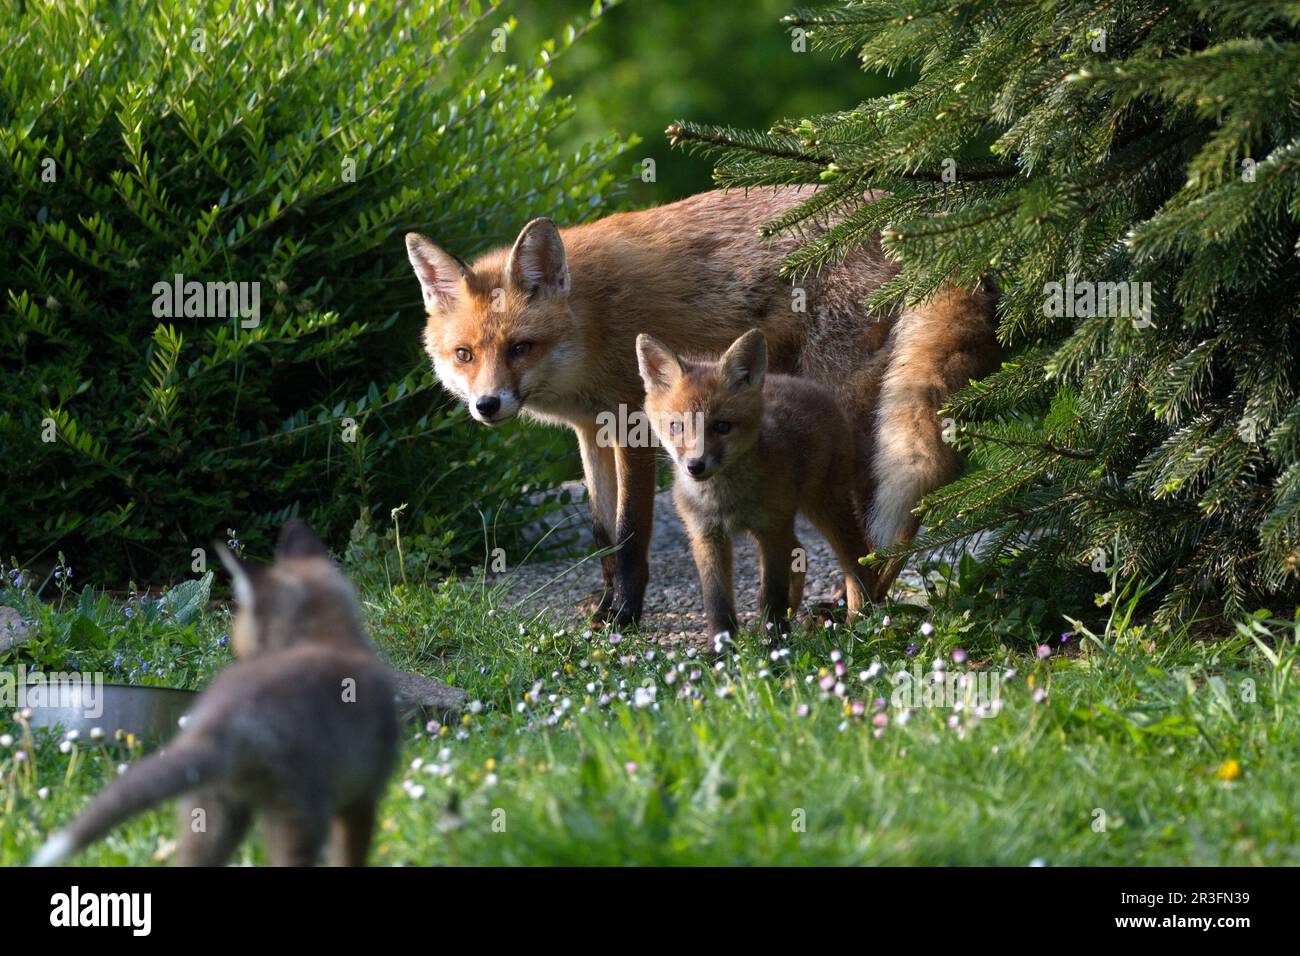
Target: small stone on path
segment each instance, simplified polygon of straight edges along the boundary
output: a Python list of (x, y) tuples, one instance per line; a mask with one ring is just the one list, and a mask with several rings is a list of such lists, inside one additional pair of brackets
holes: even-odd
[(464, 708), (468, 696), (466, 691), (449, 685), (435, 679), (394, 669), (389, 672), (395, 686), (400, 704), (407, 719), (414, 719), (427, 711), (438, 717), (444, 717), (458, 712)]
[(6, 606), (0, 606), (0, 654), (4, 654), (13, 648), (26, 642), (30, 636), (28, 624), (22, 618), (18, 611)]

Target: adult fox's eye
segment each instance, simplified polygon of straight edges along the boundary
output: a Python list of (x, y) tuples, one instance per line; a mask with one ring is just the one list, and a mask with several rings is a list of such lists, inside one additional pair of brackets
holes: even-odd
[(518, 342), (510, 347), (510, 357), (521, 357), (529, 354), (533, 346), (532, 342)]
[(718, 434), (724, 435), (730, 433), (733, 424), (728, 421), (716, 421), (713, 426), (714, 431)]
[(457, 359), (462, 363), (469, 363), (473, 358), (473, 353), (467, 348), (457, 348), (455, 354)]

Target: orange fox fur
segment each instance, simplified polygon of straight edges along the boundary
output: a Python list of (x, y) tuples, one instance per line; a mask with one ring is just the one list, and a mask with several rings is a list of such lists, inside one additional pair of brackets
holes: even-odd
[(655, 480), (655, 448), (601, 442), (598, 415), (641, 410), (644, 393), (636, 361), (635, 336), (647, 332), (684, 357), (715, 358), (746, 330), (759, 327), (766, 336), (772, 372), (807, 376), (832, 390), (855, 429), (857, 491), (866, 508), (867, 538), (874, 547), (909, 539), (918, 525), (911, 512), (922, 495), (955, 477), (959, 459), (943, 439), (937, 411), (947, 395), (997, 366), (993, 296), (983, 291), (946, 290), (927, 303), (899, 314), (874, 314), (861, 303), (899, 270), (874, 240), (852, 251), (837, 266), (795, 283), (779, 274), (784, 257), (834, 223), (834, 219), (764, 241), (759, 227), (813, 195), (811, 190), (759, 188), (706, 192), (671, 204), (561, 229), (545, 218), (528, 222), (512, 247), (486, 253), (469, 265), (418, 234), (407, 235), (408, 252), (426, 304), (425, 346), (443, 386), (466, 403), (476, 420), (495, 426), (521, 413), (546, 422), (568, 425), (577, 433), (598, 545), (620, 545), (603, 563), (606, 589), (596, 616), (624, 624), (640, 617), (646, 583)]

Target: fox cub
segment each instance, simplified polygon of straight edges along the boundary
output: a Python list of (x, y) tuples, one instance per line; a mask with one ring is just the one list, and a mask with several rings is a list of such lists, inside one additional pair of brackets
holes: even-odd
[(397, 758), (399, 726), (388, 670), (370, 650), (352, 585), (331, 563), (324, 545), (307, 526), (294, 522), (283, 528), (273, 566), (249, 565), (218, 545), (221, 558), (233, 577), (238, 606), (231, 637), (238, 661), (217, 676), (199, 697), (181, 730), (164, 751), (137, 763), (100, 793), (76, 821), (50, 839), (32, 862), (47, 866), (83, 849), (122, 821), (164, 800), (184, 794), (176, 856), (178, 865), (221, 865), (229, 858), (247, 832), (257, 810), (272, 865), (313, 865), (328, 841), (332, 864), (365, 865), (377, 807)]
[(804, 584), (803, 553), (795, 534), (796, 512), (803, 513), (831, 544), (846, 575), (848, 609), (854, 615), (864, 602), (870, 572), (856, 560), (869, 552), (853, 490), (854, 456), (852, 431), (833, 393), (809, 380), (781, 375), (767, 375), (767, 345), (762, 331), (755, 329), (737, 338), (717, 363), (686, 362), (660, 341), (642, 333), (637, 340), (638, 363), (646, 389), (645, 409), (659, 442), (667, 449), (677, 469), (673, 499), (687, 529), (700, 576), (710, 635), (736, 631), (731, 538), (742, 531), (752, 534), (760, 546), (760, 612), (765, 619), (786, 631), (789, 610), (799, 608)]

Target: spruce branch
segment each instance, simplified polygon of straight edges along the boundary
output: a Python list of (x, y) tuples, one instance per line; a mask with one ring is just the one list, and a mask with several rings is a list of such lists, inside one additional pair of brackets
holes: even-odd
[(977, 441), (984, 441), (1009, 447), (1019, 447), (1032, 449), (1052, 456), (1084, 460), (1093, 460), (1099, 455), (1096, 449), (1076, 449), (1059, 446), (1049, 436), (1040, 442), (1024, 441), (977, 432), (967, 427), (958, 429), (959, 434)]

